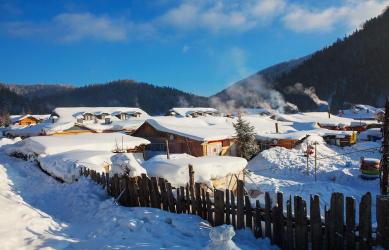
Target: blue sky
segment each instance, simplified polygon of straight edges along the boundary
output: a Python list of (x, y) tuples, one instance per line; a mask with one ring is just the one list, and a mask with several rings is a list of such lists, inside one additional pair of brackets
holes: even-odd
[(385, 7), (389, 5), (389, 0), (340, 0), (336, 1), (280, 0), (198, 0), (187, 1), (163, 0), (146, 1), (142, 0), (114, 1), (103, 0), (87, 1), (40, 1), (0, 0), (0, 82), (11, 83), (69, 83), (80, 85), (99, 83), (120, 79), (132, 79), (162, 86), (170, 86), (200, 95), (211, 95), (223, 89), (230, 84), (270, 65), (309, 54), (325, 46), (329, 45), (339, 37), (343, 37), (359, 27), (364, 21), (381, 13)]

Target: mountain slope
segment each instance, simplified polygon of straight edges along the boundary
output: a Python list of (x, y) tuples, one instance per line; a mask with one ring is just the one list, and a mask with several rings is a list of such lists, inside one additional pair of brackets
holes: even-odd
[[(282, 93), (288, 101), (295, 103), (301, 108), (305, 110), (314, 109), (316, 105), (314, 101), (305, 94), (303, 90), (309, 88), (319, 96), (319, 98), (329, 101), (333, 111), (341, 107), (346, 103), (363, 103), (378, 106), (382, 106), (386, 96), (389, 95), (389, 8), (383, 14), (366, 22), (361, 30), (355, 32), (347, 38), (339, 40), (329, 47), (317, 52), (310, 58), (297, 67), (282, 75), (277, 81), (276, 89)], [(296, 83), (303, 84), (296, 88)]]
[[(271, 106), (273, 109), (285, 105), (283, 98), (278, 92), (274, 90), (273, 82), (284, 74), (290, 71), (301, 64), (311, 56), (304, 57), (284, 62), (271, 66), (260, 71), (253, 75), (239, 81), (211, 97), (211, 103), (216, 104), (216, 106), (222, 106), (221, 103), (225, 106), (227, 102), (230, 109), (237, 108), (242, 106), (247, 107), (264, 107)], [(224, 107), (218, 107), (222, 109), (227, 109)]]
[(165, 87), (159, 87), (144, 83), (140, 83), (129, 80), (119, 80), (104, 84), (96, 84), (83, 87), (66, 87), (59, 85), (58, 88), (49, 85), (47, 89), (42, 86), (29, 87), (28, 90), (17, 88), (7, 85), (0, 85), (0, 99), (3, 100), (3, 96), (6, 97), (3, 101), (8, 113), (19, 113), (23, 112), (38, 113), (50, 113), (55, 107), (66, 106), (122, 106), (139, 107), (152, 114), (162, 114), (172, 107), (177, 106), (207, 106), (208, 102), (206, 98), (183, 92), (173, 88)]

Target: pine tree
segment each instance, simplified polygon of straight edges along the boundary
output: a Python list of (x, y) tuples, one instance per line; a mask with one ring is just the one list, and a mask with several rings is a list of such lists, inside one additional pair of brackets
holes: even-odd
[(249, 122), (244, 120), (243, 120), (240, 115), (236, 123), (234, 123), (234, 127), (236, 132), (236, 141), (241, 157), (245, 158), (245, 159), (249, 160), (258, 153), (259, 149), (257, 144), (256, 142), (254, 128), (255, 127), (251, 126)]

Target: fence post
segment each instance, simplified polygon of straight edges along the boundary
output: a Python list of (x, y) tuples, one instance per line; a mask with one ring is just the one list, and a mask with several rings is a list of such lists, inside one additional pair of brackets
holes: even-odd
[(376, 203), (377, 227), (377, 240), (379, 245), (385, 249), (389, 249), (389, 195), (378, 195), (376, 199)]
[(244, 227), (244, 184), (242, 180), (237, 180), (237, 229), (243, 229)]
[(188, 166), (189, 172), (189, 188), (190, 198), (191, 210), (192, 214), (196, 214), (196, 207), (194, 186), (195, 186), (194, 177), (194, 172), (193, 167), (190, 163)]
[(311, 195), (310, 202), (310, 216), (311, 228), (311, 232), (312, 250), (315, 250), (322, 249), (322, 225), (320, 213), (320, 199), (318, 195), (314, 195), (313, 199)]
[(346, 197), (346, 245), (348, 250), (351, 250), (356, 249), (355, 238), (355, 208), (356, 210), (355, 203), (355, 199), (351, 197)]
[(294, 249), (294, 245), (293, 228), (293, 224), (292, 205), (292, 199), (290, 195), (288, 202), (287, 200), (287, 213), (286, 232), (286, 241), (289, 243), (284, 247), (287, 249)]
[(266, 192), (265, 195), (265, 237), (272, 239), (271, 226), (271, 214), (270, 216), (271, 208), (271, 201), (270, 196), (268, 192)]
[(362, 198), (360, 203), (359, 212), (359, 237), (360, 235), (359, 249), (363, 250), (366, 249), (372, 249), (372, 245), (371, 243), (372, 239), (371, 235), (372, 231), (371, 216), (371, 196), (370, 192), (367, 192)]
[(214, 196), (215, 220), (215, 226), (218, 226), (224, 224), (224, 192), (220, 190), (215, 189), (214, 192)]

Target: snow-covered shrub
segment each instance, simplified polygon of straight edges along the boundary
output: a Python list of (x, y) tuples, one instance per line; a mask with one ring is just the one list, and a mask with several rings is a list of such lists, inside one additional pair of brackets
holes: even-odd
[(211, 241), (209, 245), (208, 244), (207, 249), (211, 250), (237, 250), (239, 249), (232, 240), (232, 239), (235, 235), (235, 231), (231, 225), (223, 225), (216, 227), (212, 228), (209, 234)]

